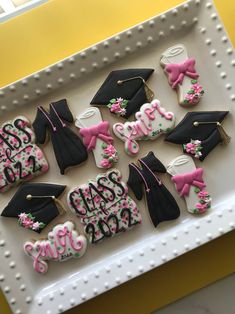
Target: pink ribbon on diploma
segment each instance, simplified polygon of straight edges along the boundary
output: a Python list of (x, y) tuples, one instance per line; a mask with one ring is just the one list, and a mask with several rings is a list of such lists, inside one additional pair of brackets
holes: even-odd
[(200, 189), (204, 188), (206, 185), (204, 182), (202, 177), (203, 173), (203, 169), (201, 168), (197, 168), (195, 171), (188, 173), (176, 175), (172, 177), (172, 181), (175, 183), (177, 192), (179, 193), (181, 197), (187, 196), (189, 195), (190, 187), (193, 186), (197, 187)]
[(109, 132), (109, 123), (108, 121), (104, 121), (102, 122), (101, 122), (97, 125), (88, 128), (84, 128), (80, 129), (80, 133), (83, 138), (83, 142), (87, 149), (89, 151), (95, 148), (97, 139), (98, 138), (105, 142), (105, 143), (109, 144), (113, 142), (113, 138), (111, 136)]
[(165, 71), (168, 73), (169, 77), (169, 81), (173, 89), (174, 88), (179, 84), (182, 84), (183, 80), (185, 75), (193, 79), (195, 79), (199, 77), (199, 74), (196, 72), (195, 67), (195, 59), (191, 58), (190, 58), (185, 61), (181, 63), (175, 64), (167, 64), (165, 67)]

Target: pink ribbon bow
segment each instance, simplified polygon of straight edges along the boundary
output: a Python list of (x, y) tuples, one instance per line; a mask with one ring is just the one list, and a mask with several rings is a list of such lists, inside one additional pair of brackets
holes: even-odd
[(183, 80), (185, 75), (190, 77), (191, 78), (195, 79), (199, 77), (199, 76), (195, 69), (195, 59), (191, 58), (188, 59), (182, 63), (174, 64), (167, 64), (165, 67), (165, 71), (168, 73), (169, 77), (169, 81), (173, 89), (174, 88), (179, 84), (182, 84)]
[(175, 183), (177, 192), (179, 193), (181, 197), (190, 195), (189, 194), (190, 188), (192, 186), (198, 187), (200, 189), (204, 188), (206, 186), (204, 182), (202, 177), (203, 173), (203, 169), (201, 168), (197, 168), (195, 171), (188, 173), (176, 175), (172, 177), (172, 181)]
[(98, 138), (102, 140), (106, 143), (109, 144), (113, 142), (113, 138), (111, 136), (109, 132), (109, 122), (107, 121), (103, 121), (98, 124), (93, 126), (89, 128), (84, 128), (80, 129), (80, 133), (83, 138), (83, 142), (87, 149), (89, 151), (95, 148), (97, 139)]

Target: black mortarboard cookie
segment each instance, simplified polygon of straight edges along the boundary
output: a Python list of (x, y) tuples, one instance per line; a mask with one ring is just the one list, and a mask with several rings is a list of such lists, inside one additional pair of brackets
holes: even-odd
[(112, 113), (123, 116), (124, 118), (128, 118), (129, 116), (137, 112), (144, 103), (152, 101), (154, 97), (154, 93), (148, 86), (146, 82), (151, 75), (154, 71), (154, 69), (143, 69), (127, 69), (112, 71), (108, 76), (92, 100), (90, 104), (101, 105), (105, 105), (109, 108)]
[(220, 143), (228, 144), (231, 138), (226, 134), (221, 124), (224, 119), (228, 113), (228, 111), (203, 111), (201, 112), (188, 112), (185, 116), (177, 126), (168, 135), (165, 139), (166, 141), (174, 143), (183, 145), (183, 151), (197, 158), (202, 161), (203, 161), (208, 154)]
[(13, 197), (5, 208), (1, 214), (1, 216), (18, 218), (18, 221), (20, 225), (27, 229), (29, 229), (39, 233), (56, 217), (64, 210), (59, 200), (57, 199), (62, 193), (66, 187), (65, 185), (60, 185), (44, 183), (26, 183), (21, 185)]

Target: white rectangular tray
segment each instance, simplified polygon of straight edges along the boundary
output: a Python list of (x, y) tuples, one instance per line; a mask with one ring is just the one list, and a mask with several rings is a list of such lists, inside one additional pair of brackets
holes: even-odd
[[(22, 249), (23, 242), (32, 237), (32, 233), (17, 226), (15, 219), (0, 219), (0, 284), (14, 313), (47, 314), (62, 312), (141, 274), (150, 270), (235, 228), (235, 169), (234, 164), (235, 144), (233, 139), (227, 147), (218, 146), (202, 164), (205, 171), (205, 179), (207, 187), (213, 198), (213, 207), (204, 217), (195, 217), (187, 212), (184, 202), (176, 193), (168, 175), (161, 176), (163, 181), (175, 197), (181, 208), (181, 216), (177, 221), (161, 223), (156, 229), (151, 224), (144, 201), (138, 203), (143, 219), (143, 225), (112, 239), (108, 239), (97, 245), (89, 245), (87, 253), (81, 260), (70, 260), (62, 264), (50, 262), (49, 271), (45, 276), (35, 273), (32, 267), (32, 260), (25, 255)], [(202, 100), (195, 110), (229, 110), (230, 114), (224, 123), (225, 129), (234, 137), (234, 115), (235, 91), (232, 85), (235, 80), (235, 61), (233, 49), (214, 6), (211, 1), (192, 0), (136, 26), (36, 73), (1, 89), (0, 96), (1, 123), (20, 114), (25, 115), (33, 122), (38, 104), (46, 105), (53, 101), (66, 97), (74, 116), (89, 106), (91, 99), (109, 72), (114, 69), (138, 67), (146, 67), (156, 69), (149, 82), (156, 96), (168, 110), (176, 112), (177, 124), (187, 111), (178, 105), (176, 94), (171, 89), (159, 63), (161, 53), (167, 48), (177, 43), (183, 43), (187, 47), (189, 55), (196, 58), (201, 83), (206, 91)], [(53, 154), (50, 142), (45, 145), (44, 150), (51, 166), (49, 173), (39, 177), (34, 181), (59, 183), (68, 185), (67, 192), (71, 188), (85, 182), (99, 173), (91, 153), (88, 161), (82, 166), (74, 169), (64, 176), (60, 175)], [(149, 150), (153, 150), (159, 159), (166, 165), (171, 160), (182, 153), (180, 147), (164, 143), (162, 138), (155, 141), (140, 143), (141, 148), (139, 156), (145, 155)], [(117, 167), (123, 174), (124, 182), (128, 177), (127, 165), (130, 159), (124, 152), (122, 142), (115, 138), (115, 145), (118, 149), (121, 157)], [(16, 188), (0, 196), (1, 209), (3, 209), (16, 190)], [(109, 114), (108, 109), (102, 108), (102, 115), (112, 123), (118, 120)], [(79, 221), (74, 215), (68, 215), (79, 227)], [(54, 223), (64, 221), (67, 217), (59, 217)], [(46, 235), (51, 226), (41, 234)], [(62, 201), (66, 202), (66, 192)]]

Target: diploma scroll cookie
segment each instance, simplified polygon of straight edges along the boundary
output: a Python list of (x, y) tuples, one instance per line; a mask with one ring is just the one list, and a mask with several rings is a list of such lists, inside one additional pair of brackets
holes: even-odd
[(105, 173), (98, 175), (94, 181), (92, 180), (87, 183), (77, 187), (70, 191), (67, 198), (69, 206), (74, 213), (80, 218), (81, 222), (84, 226), (84, 230), (88, 237), (91, 243), (96, 243), (105, 238), (111, 237), (130, 229), (134, 226), (141, 223), (141, 216), (135, 203), (128, 194), (128, 188), (121, 180), (121, 173), (116, 169), (112, 169)]
[(198, 79), (199, 75), (194, 67), (196, 62), (194, 58), (189, 58), (188, 56), (186, 46), (179, 44), (169, 48), (162, 54), (160, 62), (163, 67), (165, 72), (168, 77), (168, 81), (172, 88), (177, 90), (178, 96), (179, 104), (186, 107), (192, 105), (196, 105), (200, 100), (204, 93), (202, 86), (198, 83)]
[(74, 224), (70, 221), (66, 221), (65, 223), (56, 225), (48, 234), (47, 239), (42, 239), (34, 241), (27, 241), (24, 245), (24, 249), (25, 253), (33, 259), (33, 267), (37, 273), (43, 274), (47, 272), (48, 268), (48, 264), (46, 261), (50, 260), (63, 262), (71, 258), (79, 258), (83, 256), (86, 251), (87, 245), (87, 241), (84, 235), (79, 235), (75, 228)]
[(175, 187), (180, 196), (185, 198), (187, 209), (190, 213), (195, 214), (202, 214), (206, 212), (211, 206), (211, 197), (209, 193), (205, 189), (206, 185), (203, 179), (203, 168), (196, 168), (192, 157), (185, 155), (181, 155), (170, 162), (167, 168), (167, 172), (172, 175), (172, 180), (175, 185)]
[(139, 151), (139, 145), (136, 141), (143, 140), (154, 140), (162, 134), (170, 132), (173, 128), (175, 123), (175, 115), (171, 112), (167, 112), (161, 105), (159, 100), (155, 99), (151, 103), (147, 103), (141, 106), (140, 111), (135, 114), (136, 121), (122, 123), (118, 123), (114, 124), (113, 129), (116, 136), (120, 139), (125, 142), (125, 150), (127, 154), (132, 155), (136, 155)]
[(0, 129), (0, 193), (2, 193), (14, 186), (23, 181), (28, 181), (34, 177), (48, 171), (49, 167), (46, 159), (42, 151), (35, 143), (35, 138), (34, 133), (30, 127), (30, 122), (23, 116), (17, 116), (15, 119), (4, 123)]
[(83, 138), (83, 142), (86, 147), (88, 151), (93, 151), (94, 156), (96, 164), (98, 168), (108, 168), (112, 167), (114, 163), (118, 162), (118, 155), (116, 150), (113, 144), (113, 139), (110, 133), (109, 128), (109, 121), (102, 121), (101, 113), (98, 108), (93, 107), (89, 108), (82, 113), (78, 115), (76, 119), (75, 124), (80, 130), (80, 134)]

